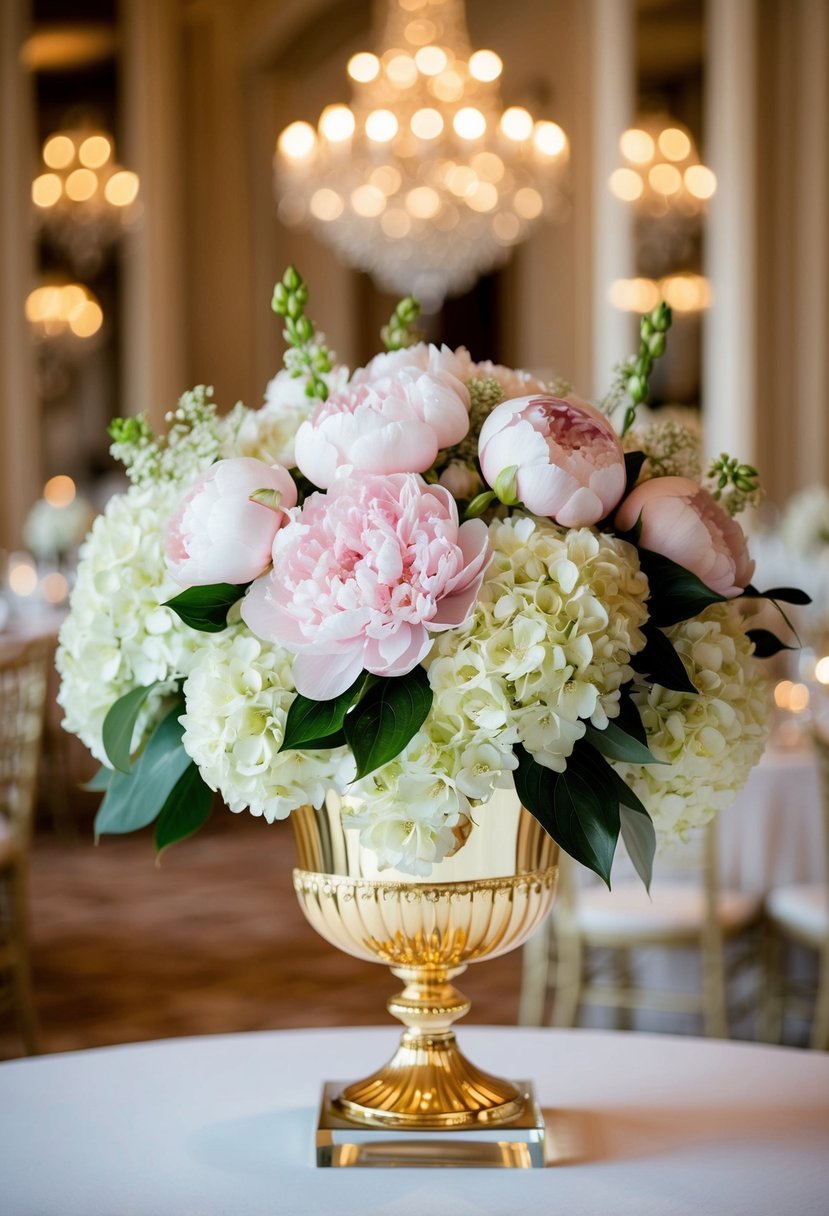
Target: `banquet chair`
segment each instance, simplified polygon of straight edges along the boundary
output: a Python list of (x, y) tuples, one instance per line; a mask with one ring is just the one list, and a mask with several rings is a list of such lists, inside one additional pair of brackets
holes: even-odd
[(0, 1001), (12, 1007), (26, 1052), (31, 1055), (38, 1051), (36, 1021), (31, 986), (28, 933), (27, 877), (35, 798), (38, 760), (42, 734), (48, 678), (49, 649), (42, 641), (35, 641), (13, 651), (0, 651)]
[[(767, 894), (765, 903), (766, 933), (766, 988), (761, 1035), (767, 1042), (781, 1042), (786, 1014), (789, 1010), (811, 1016), (810, 1048), (829, 1051), (829, 895), (826, 890), (829, 879), (829, 738), (815, 732), (813, 740), (820, 772), (823, 813), (824, 882), (819, 884), (794, 883), (777, 886)], [(817, 985), (799, 982), (787, 974), (783, 946), (788, 939), (817, 953)]]
[[(554, 993), (551, 1024), (562, 1027), (575, 1025), (582, 1005), (597, 1005), (615, 1009), (617, 1027), (629, 1027), (632, 1010), (652, 1010), (665, 1013), (701, 1013), (706, 1035), (724, 1038), (728, 1036), (727, 980), (737, 971), (755, 963), (758, 953), (757, 936), (761, 915), (761, 897), (719, 887), (715, 826), (711, 824), (700, 833), (701, 852), (694, 850), (694, 864), (680, 862), (690, 873), (671, 880), (656, 880), (650, 897), (638, 879), (614, 883), (612, 891), (579, 883), (576, 863), (562, 853), (558, 900), (545, 931), (525, 946), (519, 1022), (542, 1025), (549, 991)], [(695, 950), (700, 957), (701, 985), (696, 991), (679, 991), (634, 982), (631, 969), (630, 951), (657, 948)], [(610, 980), (604, 978), (603, 960), (611, 963)]]

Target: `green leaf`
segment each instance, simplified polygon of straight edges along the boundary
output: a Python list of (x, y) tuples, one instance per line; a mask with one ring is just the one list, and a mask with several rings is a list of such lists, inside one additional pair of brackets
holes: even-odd
[(223, 583), (202, 587), (190, 587), (164, 604), (173, 610), (185, 624), (194, 629), (205, 632), (220, 632), (227, 627), (227, 614), (230, 608), (244, 595), (247, 585), (237, 585)]
[(95, 824), (96, 837), (106, 833), (119, 834), (137, 830), (152, 822), (160, 812), (173, 788), (191, 761), (181, 743), (183, 728), (178, 720), (184, 705), (180, 700), (161, 721), (133, 766), (130, 774), (113, 772), (106, 794), (96, 815)]
[(193, 834), (202, 827), (210, 815), (213, 803), (213, 792), (203, 780), (195, 763), (191, 762), (178, 780), (164, 803), (157, 821), (155, 831), (155, 845), (158, 856), (171, 845)]
[(639, 552), (640, 566), (647, 575), (650, 586), (650, 597), (648, 607), (653, 624), (663, 627), (669, 626), (694, 616), (711, 604), (725, 601), (725, 597), (709, 589), (695, 574), (660, 554), (641, 548)]
[(342, 729), (347, 711), (374, 678), (363, 672), (345, 692), (330, 700), (314, 701), (297, 693), (289, 708), (282, 743), (279, 750), (284, 751), (301, 747), (336, 746), (340, 744), (322, 742)]
[(670, 640), (653, 621), (648, 621), (643, 627), (646, 643), (644, 649), (631, 657), (630, 662), (634, 670), (654, 683), (675, 691), (695, 694), (699, 691), (691, 681), (683, 662)]
[(632, 698), (632, 682), (620, 687), (619, 712), (616, 721), (623, 731), (646, 746), (647, 742), (646, 731), (641, 719), (638, 708)]
[(106, 791), (113, 776), (113, 770), (105, 766), (101, 766), (89, 781), (82, 784), (80, 788), (89, 792), (95, 792)]
[(805, 592), (796, 588), (783, 587), (775, 588), (765, 591), (761, 591), (750, 585), (744, 589), (744, 595), (753, 598), (764, 598), (800, 606), (805, 606), (812, 603), (811, 597)]
[(131, 743), (137, 718), (149, 694), (157, 685), (157, 681), (148, 686), (136, 687), (116, 701), (110, 708), (104, 720), (102, 731), (102, 740), (107, 757), (115, 768), (123, 773), (129, 773), (130, 767)]
[(754, 643), (756, 656), (761, 659), (771, 657), (783, 650), (793, 650), (797, 648), (785, 644), (775, 635), (768, 630), (760, 629), (746, 630), (746, 636)]
[(249, 500), (254, 503), (265, 507), (277, 513), (281, 511), (281, 507), (282, 495), (280, 491), (270, 487), (265, 487), (257, 490), (249, 495)]
[(379, 679), (347, 716), (344, 723), (345, 734), (357, 762), (357, 779), (362, 778), (396, 757), (405, 747), (426, 719), (432, 704), (432, 691), (423, 667), (418, 666), (403, 676)]
[(621, 728), (616, 721), (610, 721), (605, 729), (600, 730), (587, 723), (585, 739), (601, 753), (610, 759), (637, 764), (665, 764), (654, 756), (647, 745)]
[(569, 855), (595, 872), (609, 885), (612, 862), (620, 829), (619, 800), (609, 775), (611, 771), (607, 763), (593, 747), (582, 742), (573, 751), (564, 774), (555, 773), (536, 762), (520, 744), (514, 749), (519, 765), (514, 775), (516, 788), (522, 803)]
[(649, 815), (622, 804), (620, 808), (620, 829), (623, 842), (634, 867), (649, 893), (652, 879), (653, 862), (656, 848), (656, 836), (654, 827)]
[(626, 497), (634, 487), (640, 474), (643, 465), (646, 459), (646, 453), (641, 451), (631, 451), (625, 453), (624, 458), (626, 473), (626, 485), (623, 497)]

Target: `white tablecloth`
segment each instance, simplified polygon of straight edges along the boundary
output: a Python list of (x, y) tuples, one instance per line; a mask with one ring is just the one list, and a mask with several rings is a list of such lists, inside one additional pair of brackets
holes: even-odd
[(313, 1164), (312, 1134), (322, 1078), (360, 1075), (375, 1066), (397, 1041), (393, 1027), (380, 1029), (293, 1031), (176, 1040), (11, 1062), (0, 1066), (0, 1208), (5, 1216), (375, 1216), (549, 1216), (553, 1211), (581, 1216), (826, 1215), (829, 1184), (829, 1056), (752, 1045), (601, 1032), (465, 1028), (461, 1043), (479, 1065), (511, 1076), (533, 1078), (561, 1160), (557, 1168), (531, 1171), (319, 1170)]

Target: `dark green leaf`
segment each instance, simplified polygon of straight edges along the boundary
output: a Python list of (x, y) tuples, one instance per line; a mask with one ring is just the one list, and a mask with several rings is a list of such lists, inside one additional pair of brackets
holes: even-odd
[(652, 872), (656, 846), (656, 837), (654, 827), (649, 815), (622, 804), (620, 808), (620, 829), (623, 842), (634, 867), (649, 893), (652, 879)]
[(679, 692), (694, 693), (698, 691), (689, 678), (685, 665), (669, 639), (656, 624), (649, 620), (642, 629), (646, 639), (646, 647), (630, 659), (631, 665), (635, 671), (663, 687)]
[(610, 759), (638, 764), (661, 764), (666, 762), (656, 760), (647, 745), (623, 730), (616, 721), (610, 721), (605, 729), (600, 730), (587, 723), (585, 737), (597, 750)]
[(103, 765), (93, 776), (90, 780), (81, 785), (81, 789), (90, 792), (99, 792), (107, 789), (113, 774), (113, 770)]
[(620, 688), (619, 713), (616, 722), (625, 732), (643, 744), (647, 744), (646, 732), (637, 707), (631, 695), (632, 683), (628, 683)]
[(362, 778), (398, 755), (405, 747), (426, 719), (432, 704), (432, 692), (424, 668), (418, 666), (404, 676), (379, 679), (347, 716), (344, 723), (345, 735), (357, 761), (357, 779)]
[(174, 786), (162, 808), (155, 827), (155, 846), (158, 854), (171, 845), (193, 834), (203, 826), (210, 814), (213, 802), (213, 792), (204, 782), (195, 763), (191, 762)]
[(337, 746), (337, 744), (320, 744), (314, 740), (323, 740), (341, 730), (348, 710), (372, 678), (363, 673), (345, 692), (335, 698), (323, 701), (315, 701), (298, 694), (290, 705), (286, 720), (284, 735), (280, 751), (303, 747), (307, 748), (310, 742), (313, 746)]
[(775, 635), (768, 630), (760, 629), (746, 631), (746, 636), (754, 643), (756, 657), (761, 658), (769, 658), (783, 650), (792, 650), (797, 648), (785, 644)]
[(95, 824), (96, 837), (106, 833), (119, 834), (139, 829), (153, 821), (162, 809), (171, 791), (190, 762), (181, 742), (183, 728), (178, 720), (183, 710), (183, 703), (179, 700), (157, 727), (129, 774), (113, 772), (106, 794), (96, 815)]
[(341, 729), (327, 736), (303, 742), (300, 746), (302, 751), (323, 750), (328, 750), (346, 745), (347, 741), (344, 729)]
[(620, 829), (619, 801), (608, 774), (611, 770), (600, 754), (588, 744), (580, 743), (569, 759), (565, 773), (557, 774), (537, 763), (521, 745), (515, 746), (518, 768), (514, 774), (516, 789), (523, 805), (535, 816), (544, 828), (569, 855), (595, 872), (609, 885), (612, 861)]
[(110, 708), (104, 720), (102, 731), (102, 739), (106, 755), (114, 767), (123, 773), (129, 773), (130, 767), (131, 744), (137, 718), (149, 694), (158, 682), (146, 686), (136, 687), (116, 701)]
[(650, 598), (648, 604), (651, 620), (655, 625), (666, 627), (695, 616), (710, 604), (723, 602), (726, 598), (707, 587), (695, 574), (660, 554), (640, 547), (639, 558), (641, 567), (648, 577), (650, 588)]
[(646, 453), (639, 451), (631, 451), (625, 453), (624, 458), (626, 473), (626, 483), (625, 492), (623, 497), (626, 497), (634, 487), (639, 476), (643, 465), (646, 459)]
[(227, 612), (245, 593), (246, 585), (235, 585), (222, 583), (203, 587), (191, 587), (166, 602), (166, 606), (174, 610), (184, 623), (194, 629), (206, 632), (219, 632), (227, 628)]
[(775, 588), (765, 591), (761, 591), (750, 585), (745, 588), (744, 594), (751, 598), (766, 598), (772, 600), (779, 600), (786, 603), (803, 606), (813, 603), (811, 597), (805, 592), (796, 588), (783, 587)]

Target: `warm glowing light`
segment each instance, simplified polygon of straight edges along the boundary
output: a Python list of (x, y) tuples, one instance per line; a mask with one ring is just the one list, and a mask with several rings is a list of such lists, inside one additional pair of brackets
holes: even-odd
[(287, 126), (281, 133), (278, 140), (278, 147), (283, 156), (290, 160), (303, 160), (309, 158), (314, 152), (316, 145), (316, 134), (313, 127), (309, 123), (302, 121), (295, 121)]
[(319, 122), (320, 133), (330, 142), (334, 143), (348, 140), (353, 134), (355, 127), (355, 120), (354, 115), (348, 106), (343, 104), (333, 104), (326, 107), (322, 112)]
[(46, 483), (43, 490), (43, 497), (49, 505), (58, 508), (63, 508), (69, 505), (76, 497), (76, 485), (72, 478), (67, 475), (60, 474), (49, 479)]
[(26, 597), (30, 595), (36, 590), (38, 579), (35, 567), (30, 562), (20, 561), (10, 567), (8, 575), (8, 584), (15, 595), (22, 597)]
[(529, 139), (533, 132), (534, 125), (532, 117), (524, 107), (514, 106), (505, 110), (501, 118), (500, 127), (503, 134), (509, 139), (517, 142)]
[(484, 49), (475, 52), (469, 59), (469, 70), (472, 77), (481, 82), (490, 82), (495, 80), (501, 75), (503, 64), (499, 56), (493, 51)]
[(540, 121), (535, 124), (533, 139), (536, 149), (543, 155), (553, 158), (561, 155), (567, 147), (567, 140), (564, 132), (558, 124), (547, 121)]
[(793, 685), (792, 681), (788, 680), (778, 681), (774, 689), (774, 699), (775, 703), (778, 708), (789, 708), (790, 696)]
[(429, 82), (429, 89), (439, 101), (450, 102), (456, 101), (463, 95), (464, 85), (462, 77), (453, 69), (442, 73)]
[(418, 139), (429, 140), (436, 138), (443, 132), (444, 126), (443, 118), (438, 110), (428, 107), (417, 110), (413, 115), (411, 121), (411, 130)]
[(58, 169), (67, 168), (75, 158), (75, 146), (71, 138), (65, 135), (55, 135), (47, 139), (44, 144), (42, 153), (45, 164), (51, 168)]
[(370, 184), (363, 184), (351, 192), (350, 199), (352, 208), (358, 215), (368, 218), (376, 217), (382, 213), (386, 205), (386, 197), (382, 190)]
[(330, 222), (337, 219), (343, 212), (344, 204), (340, 195), (335, 191), (329, 188), (319, 188), (312, 196), (309, 203), (309, 209), (314, 217), (324, 222)]
[(446, 185), (453, 194), (459, 197), (464, 197), (474, 189), (478, 182), (477, 174), (467, 165), (454, 165), (446, 175)]
[(659, 150), (669, 161), (682, 161), (689, 155), (691, 148), (691, 142), (687, 134), (679, 128), (670, 127), (665, 129), (659, 134), (658, 141)]
[(503, 160), (496, 154), (491, 152), (481, 152), (471, 158), (470, 165), (479, 178), (485, 181), (496, 183), (502, 180), (505, 169)]
[(716, 177), (712, 170), (703, 165), (692, 165), (685, 170), (684, 179), (686, 188), (691, 195), (701, 200), (711, 199), (716, 190)]
[(438, 76), (448, 65), (448, 58), (446, 52), (440, 47), (432, 45), (420, 47), (415, 56), (415, 62), (420, 72), (427, 76)]
[(394, 167), (390, 165), (382, 165), (372, 171), (369, 177), (370, 184), (378, 188), (387, 196), (393, 195), (399, 190), (402, 180), (401, 173)]
[(815, 676), (818, 682), (824, 685), (829, 685), (829, 656), (824, 656), (818, 660), (815, 666)]
[(514, 207), (519, 216), (525, 219), (530, 220), (537, 218), (543, 212), (543, 200), (541, 194), (532, 187), (523, 187), (516, 192), (514, 200)]
[(498, 202), (498, 190), (492, 183), (480, 181), (466, 195), (466, 201), (469, 207), (478, 212), (485, 213), (494, 209)]
[(410, 87), (417, 80), (418, 72), (414, 59), (411, 55), (399, 54), (390, 59), (385, 68), (388, 79), (395, 85), (402, 88)]
[(682, 183), (682, 176), (677, 168), (673, 165), (662, 163), (658, 163), (651, 168), (648, 173), (648, 181), (653, 190), (664, 195), (676, 194), (680, 190)]
[(126, 207), (133, 203), (137, 196), (139, 188), (139, 179), (137, 174), (128, 170), (120, 170), (112, 175), (107, 181), (104, 191), (107, 201), (115, 206)]
[(486, 130), (486, 119), (483, 113), (475, 107), (464, 107), (455, 114), (453, 121), (453, 128), (458, 136), (466, 140), (473, 140), (481, 138)]
[(676, 311), (695, 311), (707, 308), (711, 303), (710, 283), (704, 276), (693, 274), (667, 276), (660, 281), (661, 293), (666, 302)]
[(406, 207), (408, 211), (414, 218), (423, 219), (432, 219), (440, 209), (441, 204), (439, 195), (433, 188), (426, 186), (412, 188), (406, 195)]
[(493, 218), (493, 227), (498, 238), (502, 243), (509, 244), (516, 240), (520, 234), (520, 222), (516, 216), (508, 212), (501, 212)]
[(385, 109), (378, 109), (370, 113), (365, 120), (365, 130), (369, 139), (375, 142), (387, 142), (394, 138), (398, 130), (398, 120), (392, 111)]
[(69, 326), (75, 336), (81, 338), (87, 338), (93, 336), (101, 327), (103, 323), (103, 314), (100, 305), (91, 300), (87, 300), (80, 307), (73, 310), (69, 317)]
[(411, 228), (411, 220), (408, 214), (400, 208), (392, 208), (383, 213), (380, 221), (381, 227), (385, 235), (392, 239), (401, 239), (407, 235)]
[(427, 19), (419, 19), (409, 23), (406, 27), (405, 32), (405, 38), (411, 45), (422, 46), (431, 42), (435, 38), (437, 31), (435, 24), (431, 21)]
[(799, 713), (803, 711), (808, 707), (810, 699), (810, 695), (808, 687), (804, 684), (800, 683), (796, 683), (792, 685), (789, 696), (789, 709), (794, 713)]
[(66, 179), (65, 190), (68, 198), (75, 202), (84, 202), (92, 198), (98, 188), (98, 180), (96, 174), (90, 169), (82, 168), (73, 171)]
[(608, 299), (613, 306), (621, 310), (641, 313), (651, 311), (659, 303), (659, 289), (656, 283), (646, 278), (634, 278), (632, 279), (620, 279), (613, 282), (608, 291)]
[(628, 202), (634, 201), (642, 196), (645, 184), (639, 174), (635, 170), (628, 168), (619, 168), (612, 173), (608, 183), (612, 193), (621, 200)]
[(112, 151), (112, 146), (108, 138), (102, 135), (92, 135), (83, 140), (79, 148), (78, 157), (82, 165), (90, 169), (101, 168), (110, 158)]
[(32, 199), (35, 205), (44, 208), (51, 207), (60, 199), (62, 192), (62, 185), (60, 177), (53, 173), (46, 173), (35, 178), (32, 184)]
[(63, 603), (67, 598), (69, 590), (68, 582), (64, 575), (56, 570), (45, 575), (41, 581), (40, 587), (42, 596), (48, 603), (57, 604)]
[(624, 132), (620, 138), (620, 148), (626, 159), (636, 164), (646, 164), (652, 159), (655, 151), (654, 139), (646, 132), (637, 128), (630, 128)]
[(380, 74), (380, 62), (377, 56), (369, 52), (360, 52), (351, 57), (347, 65), (347, 72), (352, 79), (359, 83), (367, 83), (373, 80)]

